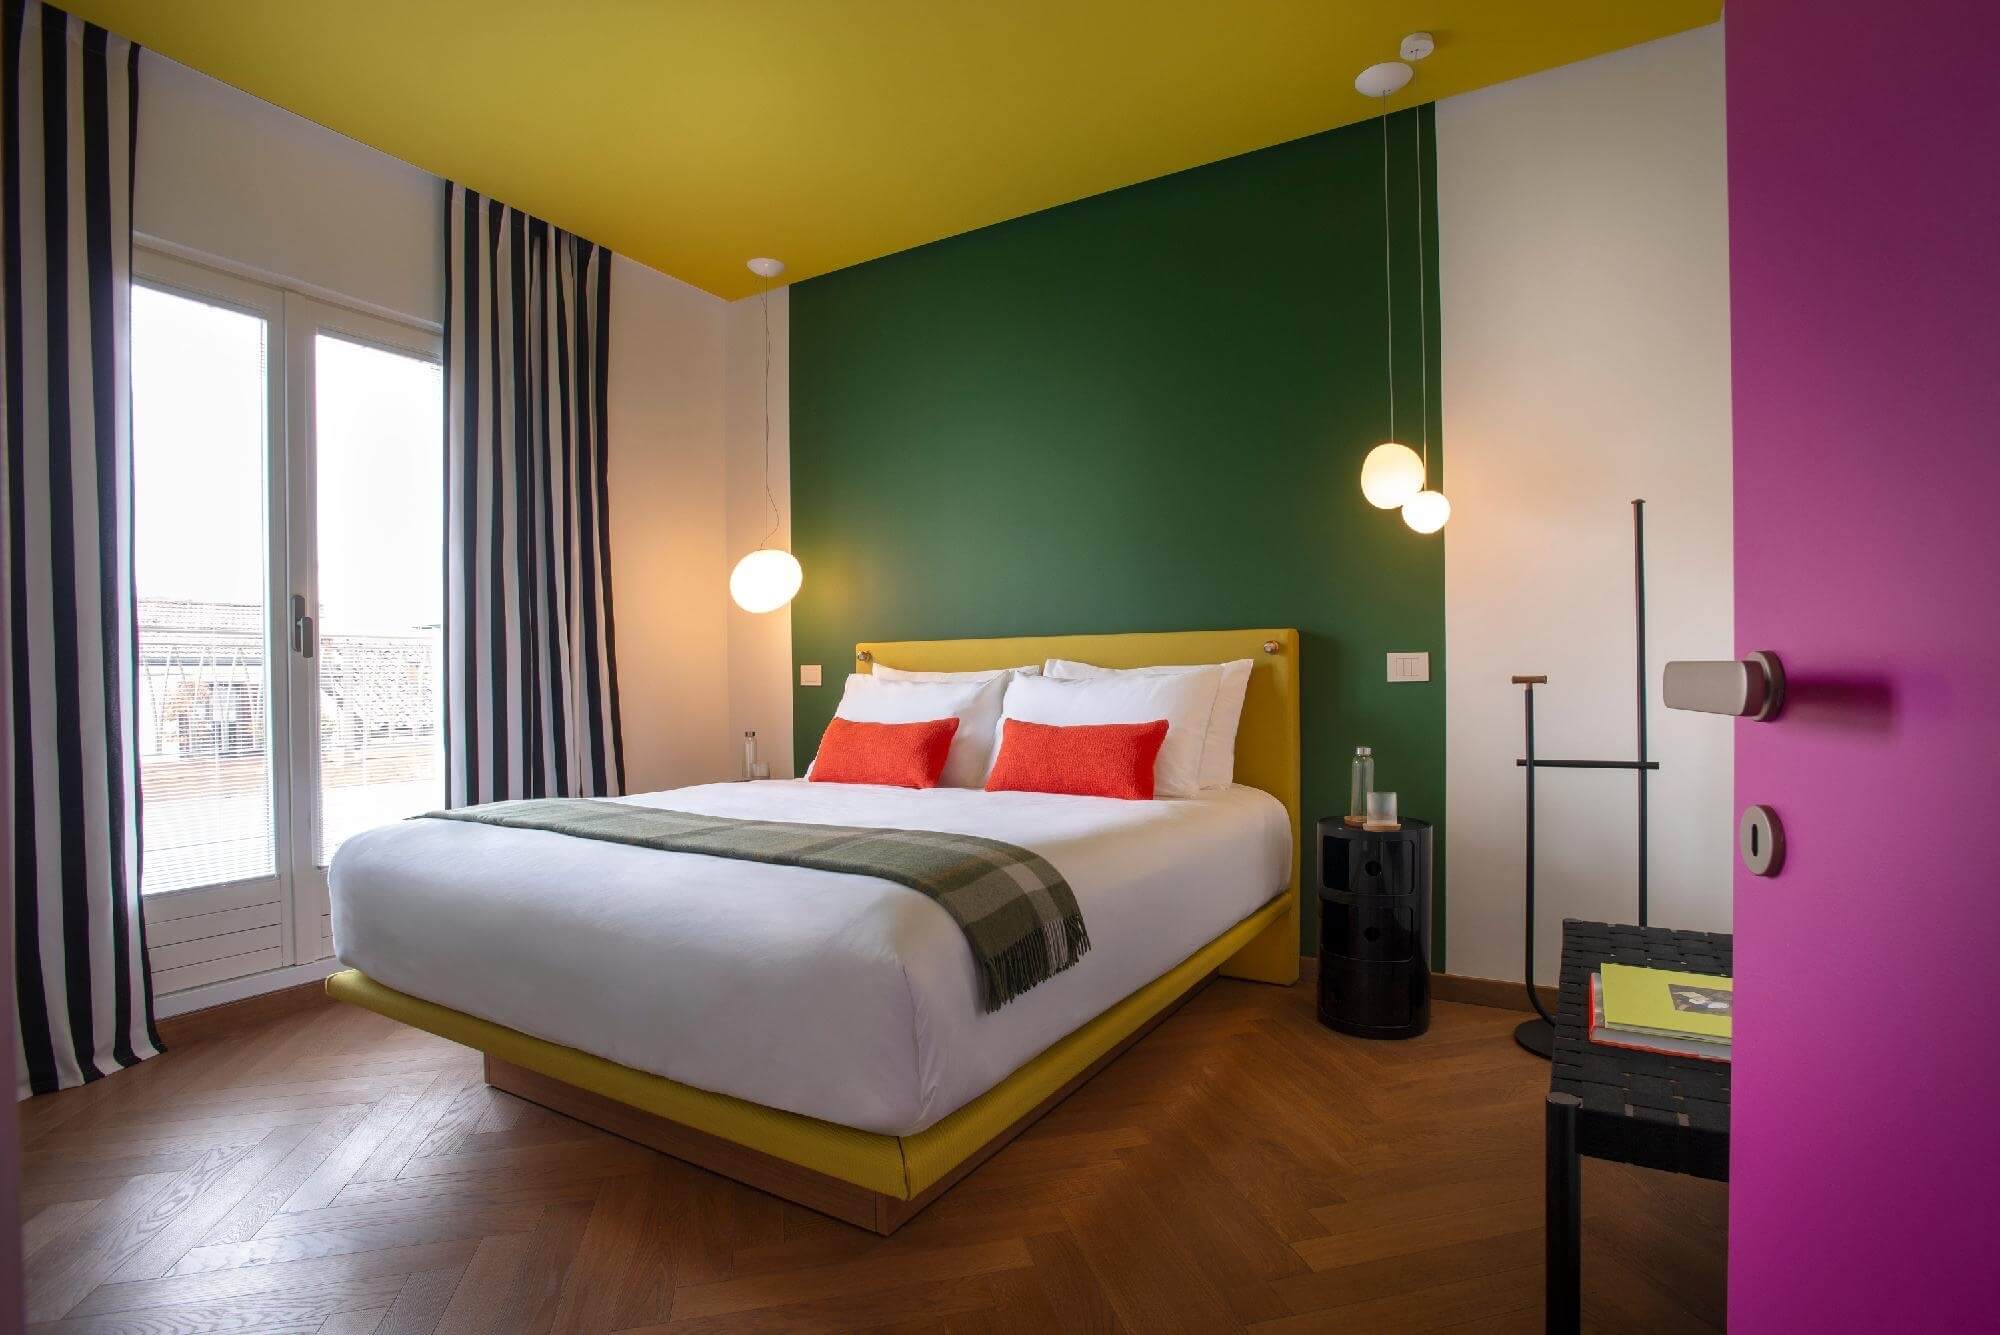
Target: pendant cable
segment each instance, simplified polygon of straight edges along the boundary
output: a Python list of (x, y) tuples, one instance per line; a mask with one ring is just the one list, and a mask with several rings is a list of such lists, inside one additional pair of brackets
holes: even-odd
[(1425, 487), (1429, 488), (1428, 469), (1428, 395), (1427, 296), (1424, 219), (1422, 115), (1420, 106), (1415, 114), (1417, 231), (1419, 271), (1420, 361), (1420, 379), (1422, 426), (1422, 457)]
[(1393, 307), (1389, 194), (1389, 150), (1386, 103), (1388, 94), (1382, 95), (1380, 119), (1382, 131), (1384, 248), (1385, 256), (1385, 295), (1387, 343), (1389, 441), (1396, 440), (1395, 413)]
[(771, 280), (767, 277), (761, 297), (764, 349), (763, 374), (763, 455), (764, 493), (771, 516), (770, 528), (759, 545), (760, 549), (768, 547), (780, 524), (781, 516), (770, 483), (770, 373), (771, 351), (769, 304)]

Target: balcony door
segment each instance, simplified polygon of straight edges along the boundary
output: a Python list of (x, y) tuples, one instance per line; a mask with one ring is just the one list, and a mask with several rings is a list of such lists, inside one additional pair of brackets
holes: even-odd
[(137, 594), (144, 900), (156, 992), (163, 998), (325, 958), (333, 953), (325, 871), (341, 842), (364, 829), (442, 806), (442, 388), (437, 334), (142, 249), (136, 257), (133, 305), (135, 589)]

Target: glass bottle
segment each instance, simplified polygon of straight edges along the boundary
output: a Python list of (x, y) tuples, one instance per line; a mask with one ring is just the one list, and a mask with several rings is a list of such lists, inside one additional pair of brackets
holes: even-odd
[(1375, 765), (1371, 747), (1357, 746), (1351, 768), (1349, 809), (1346, 818), (1347, 824), (1360, 825), (1366, 821), (1368, 796), (1374, 789)]

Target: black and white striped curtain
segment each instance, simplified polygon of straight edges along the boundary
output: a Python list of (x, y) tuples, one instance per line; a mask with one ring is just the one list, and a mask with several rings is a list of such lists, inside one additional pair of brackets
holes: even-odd
[(137, 48), (125, 40), (33, 0), (6, 0), (4, 48), (5, 512), (0, 518), (1, 693), (5, 701), (0, 774), (18, 999), (17, 1080), (19, 1097), (82, 1084), (158, 1053), (139, 899), (140, 833), (136, 724), (136, 626), (133, 575), (130, 337), (131, 194), (137, 99)]
[(624, 791), (613, 629), (605, 417), (611, 251), (454, 184), (447, 186), (447, 291), (445, 339), (447, 414), (447, 704), (450, 805), (542, 796), (607, 796)]

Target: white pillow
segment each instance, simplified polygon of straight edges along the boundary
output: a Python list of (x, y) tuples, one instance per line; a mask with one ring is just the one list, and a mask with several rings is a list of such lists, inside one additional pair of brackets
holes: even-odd
[(1229, 787), (1233, 782), (1236, 738), (1254, 662), (1246, 657), (1217, 665), (1155, 666), (1130, 669), (1111, 669), (1069, 660), (1051, 659), (1044, 665), (1044, 674), (1053, 679), (1079, 680), (1131, 674), (1183, 673), (1202, 670), (1202, 666), (1215, 666), (1221, 669), (1220, 684), (1206, 731), (1200, 769), (1202, 789)]
[(1169, 674), (1120, 674), (1102, 678), (1059, 680), (1047, 675), (1015, 679), (1005, 693), (1003, 718), (1063, 726), (1114, 723), (1140, 723), (1166, 719), (1169, 728), (1155, 764), (1155, 797), (1191, 797), (1199, 791), (1203, 742), (1221, 680), (1220, 666)]
[(1021, 667), (957, 672), (901, 670), (875, 662), (872, 675), (881, 681), (920, 682), (983, 682), (1010, 675), (1041, 675), (1041, 665), (1030, 665)]
[(879, 680), (868, 674), (850, 674), (835, 716), (858, 722), (898, 723), (928, 721), (951, 716), (960, 719), (939, 782), (942, 787), (982, 788), (992, 763), (994, 739), (1009, 678), (1004, 672), (981, 681), (920, 682)]

